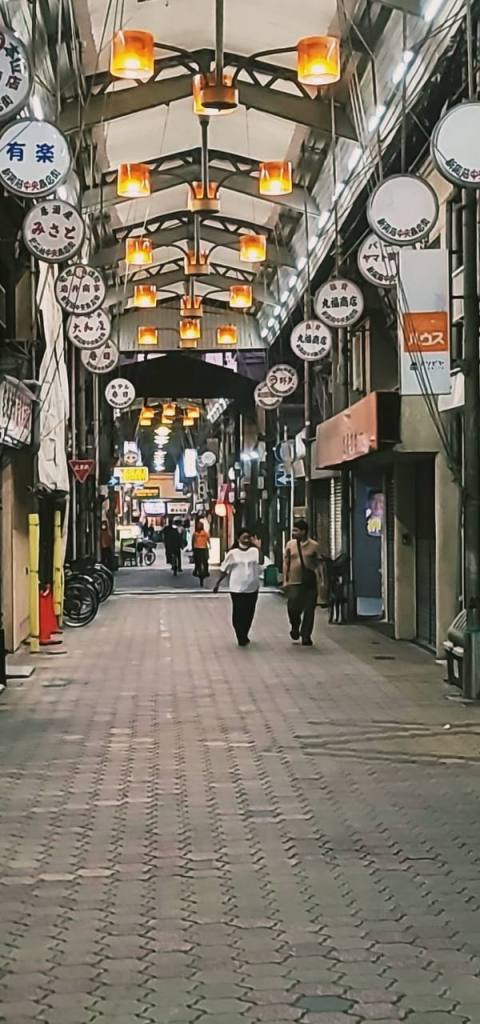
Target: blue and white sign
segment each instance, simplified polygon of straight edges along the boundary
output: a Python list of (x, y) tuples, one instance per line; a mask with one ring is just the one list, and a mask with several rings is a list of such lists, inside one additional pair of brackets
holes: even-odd
[(46, 121), (39, 121), (27, 118), (18, 120), (9, 125), (0, 135), (0, 183), (9, 191), (19, 195), (33, 197), (46, 195), (53, 192), (67, 179), (71, 166), (71, 155), (67, 139), (57, 127)]
[(3, 24), (0, 28), (0, 121), (11, 119), (22, 110), (29, 98), (32, 89), (33, 77), (27, 51), (23, 43), (8, 29)]
[(284, 487), (291, 486), (292, 480), (292, 475), (288, 472), (286, 467), (282, 464), (275, 466), (275, 487)]

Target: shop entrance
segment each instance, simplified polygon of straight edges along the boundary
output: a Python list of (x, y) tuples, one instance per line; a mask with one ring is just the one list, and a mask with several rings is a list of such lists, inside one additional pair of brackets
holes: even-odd
[(385, 498), (383, 476), (370, 473), (355, 476), (353, 494), (353, 574), (355, 595), (356, 613), (359, 617), (368, 617), (381, 619), (385, 617), (386, 603), (385, 594), (386, 576), (384, 535), (385, 531)]

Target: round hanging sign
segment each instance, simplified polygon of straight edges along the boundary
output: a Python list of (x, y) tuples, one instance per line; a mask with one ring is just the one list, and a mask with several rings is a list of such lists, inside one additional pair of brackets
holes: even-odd
[(382, 240), (400, 245), (411, 245), (422, 240), (428, 236), (437, 221), (439, 209), (438, 199), (435, 192), (428, 182), (415, 175), (404, 174), (391, 176), (377, 186), (367, 205), (367, 218), (371, 228)]
[(433, 161), (442, 176), (454, 184), (469, 187), (480, 187), (480, 102), (467, 102), (454, 107), (445, 114), (435, 127), (431, 141), (431, 152)]
[(290, 340), (290, 345), (293, 351), (298, 357), (304, 361), (315, 361), (323, 359), (330, 353), (332, 346), (332, 334), (329, 328), (320, 321), (312, 319), (298, 324), (291, 333)]
[(353, 282), (347, 279), (337, 278), (329, 280), (322, 285), (316, 295), (314, 303), (317, 315), (322, 322), (328, 326), (338, 328), (353, 326), (361, 318), (364, 308), (364, 299), (360, 288)]
[(358, 251), (357, 258), (358, 267), (363, 277), (371, 283), (379, 287), (390, 287), (396, 284), (398, 272), (398, 255), (401, 247), (385, 242), (372, 232), (364, 239)]
[(268, 371), (266, 378), (266, 382), (267, 386), (274, 395), (281, 398), (288, 396), (294, 393), (298, 386), (299, 382), (297, 371), (290, 364), (277, 364)]
[(99, 309), (105, 299), (106, 287), (102, 274), (95, 268), (79, 263), (66, 267), (58, 276), (55, 283), (55, 291), (57, 300), (62, 309), (69, 313), (83, 315), (91, 313)]
[(54, 192), (67, 178), (71, 165), (71, 156), (67, 140), (60, 130), (49, 122), (23, 118), (9, 125), (0, 135), (0, 182), (9, 191), (24, 196), (42, 196)]
[(31, 93), (33, 82), (33, 77), (27, 51), (24, 45), (12, 32), (2, 25), (0, 29), (0, 121), (13, 118), (25, 105)]
[(210, 451), (205, 451), (200, 457), (200, 461), (202, 466), (206, 468), (212, 468), (216, 463), (216, 456), (214, 452)]
[(254, 394), (255, 403), (261, 408), (268, 410), (272, 410), (278, 408), (281, 404), (282, 398), (276, 395), (274, 395), (265, 381), (263, 381), (256, 386)]
[(51, 263), (59, 263), (75, 255), (81, 247), (83, 241), (85, 228), (82, 217), (70, 203), (61, 200), (47, 199), (30, 209), (23, 223), (23, 237), (27, 249), (40, 260)]
[(109, 382), (105, 390), (105, 396), (106, 400), (110, 406), (116, 409), (125, 409), (129, 407), (135, 399), (136, 395), (134, 385), (126, 379), (122, 378), (116, 378)]
[(99, 347), (94, 349), (84, 350), (81, 351), (81, 360), (86, 369), (95, 374), (102, 374), (110, 372), (118, 364), (119, 358), (119, 352), (117, 347), (113, 340), (109, 339)]
[(102, 309), (100, 309), (88, 315), (74, 315), (69, 318), (67, 326), (67, 334), (72, 343), (81, 349), (97, 349), (109, 339), (111, 327), (111, 321), (109, 315)]

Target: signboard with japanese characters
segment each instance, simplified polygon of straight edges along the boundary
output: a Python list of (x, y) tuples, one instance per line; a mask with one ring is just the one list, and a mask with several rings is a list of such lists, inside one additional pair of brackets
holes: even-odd
[(451, 389), (450, 371), (449, 284), (448, 251), (444, 250), (425, 249), (412, 251), (402, 251), (399, 261), (398, 317), (401, 395), (449, 394)]
[(72, 343), (81, 349), (87, 349), (89, 350), (99, 348), (109, 339), (111, 328), (111, 321), (110, 317), (105, 310), (101, 309), (87, 315), (74, 315), (69, 318), (67, 326), (67, 334)]
[(261, 408), (268, 410), (273, 410), (281, 406), (282, 398), (276, 395), (274, 395), (265, 381), (262, 381), (256, 386), (254, 394), (255, 403)]
[(84, 484), (93, 471), (95, 463), (93, 459), (87, 459), (73, 458), (69, 460), (69, 465), (76, 479), (80, 484)]
[(126, 409), (132, 404), (136, 396), (134, 385), (126, 379), (122, 378), (116, 378), (109, 382), (105, 390), (105, 397), (108, 404), (115, 409)]
[(316, 312), (319, 319), (328, 326), (338, 328), (350, 327), (358, 321), (362, 316), (364, 308), (364, 300), (360, 287), (348, 279), (336, 278), (329, 280), (322, 285), (316, 295), (314, 303)]
[(369, 200), (367, 207), (367, 218), (371, 228), (382, 240), (400, 245), (411, 245), (428, 237), (438, 218), (439, 206), (436, 193), (427, 181), (417, 176), (408, 174), (398, 174), (390, 177), (377, 186)]
[(397, 280), (399, 246), (385, 242), (372, 232), (364, 239), (359, 248), (357, 256), (358, 268), (365, 279), (378, 287), (386, 288), (394, 286)]
[(33, 77), (27, 51), (24, 44), (8, 29), (1, 24), (0, 29), (0, 121), (12, 118), (22, 110), (28, 100), (32, 89)]
[(311, 319), (300, 323), (293, 330), (290, 337), (290, 345), (292, 350), (298, 357), (304, 361), (315, 361), (325, 359), (329, 354), (332, 347), (332, 334), (330, 328), (318, 320)]
[(480, 102), (467, 102), (451, 108), (437, 124), (431, 139), (431, 152), (433, 161), (442, 176), (456, 185), (479, 188), (480, 184)]
[(114, 475), (119, 477), (121, 484), (144, 484), (148, 482), (149, 478), (149, 471), (147, 467), (141, 466), (117, 466), (114, 470)]
[(23, 236), (25, 244), (30, 253), (39, 259), (49, 263), (57, 263), (65, 261), (76, 254), (82, 246), (85, 230), (84, 221), (74, 206), (63, 200), (46, 199), (31, 209), (26, 216), (23, 225)]
[(86, 369), (95, 374), (104, 374), (110, 372), (118, 364), (119, 358), (119, 351), (112, 339), (107, 339), (100, 347), (81, 351), (81, 360)]
[(57, 127), (49, 122), (23, 118), (14, 122), (2, 131), (0, 138), (0, 182), (7, 190), (19, 195), (33, 197), (47, 195), (57, 189), (67, 178), (71, 165), (71, 155), (67, 139)]
[(58, 276), (55, 283), (55, 292), (58, 303), (66, 312), (81, 315), (85, 315), (94, 312), (102, 306), (106, 293), (106, 287), (104, 279), (100, 271), (95, 268), (80, 263), (66, 267)]
[(30, 445), (32, 440), (33, 412), (34, 397), (25, 385), (14, 378), (4, 377), (0, 384), (0, 443), (9, 447), (15, 448)]
[(299, 380), (297, 372), (290, 364), (277, 364), (268, 371), (266, 378), (266, 382), (267, 386), (274, 395), (281, 398), (288, 396), (294, 393), (299, 384)]

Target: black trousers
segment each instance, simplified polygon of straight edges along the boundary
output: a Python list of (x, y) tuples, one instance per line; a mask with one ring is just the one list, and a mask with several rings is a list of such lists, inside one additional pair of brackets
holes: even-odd
[(194, 570), (193, 575), (200, 578), (209, 576), (209, 552), (207, 548), (193, 548)]
[(288, 591), (287, 604), (288, 614), (292, 630), (300, 633), (302, 639), (310, 639), (313, 630), (315, 613), (317, 598), (317, 592), (316, 588), (307, 588), (302, 584), (290, 586)]
[(241, 643), (246, 641), (252, 624), (258, 597), (258, 591), (248, 593), (237, 593), (231, 592), (232, 606), (232, 624), (238, 640)]

